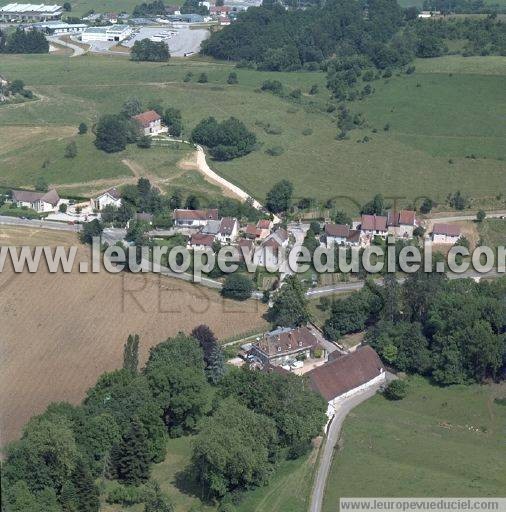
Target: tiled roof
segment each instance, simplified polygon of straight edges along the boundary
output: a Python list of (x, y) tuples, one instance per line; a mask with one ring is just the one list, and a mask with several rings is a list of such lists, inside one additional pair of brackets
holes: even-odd
[(161, 119), (160, 115), (155, 111), (154, 110), (150, 110), (134, 116), (131, 117), (135, 120), (142, 126), (144, 127), (148, 127), (150, 123), (157, 121)]
[(218, 209), (199, 210), (177, 209), (174, 212), (174, 219), (179, 220), (218, 220)]
[(231, 235), (234, 228), (237, 222), (235, 218), (228, 217), (224, 217), (221, 219), (220, 230), (220, 235), (224, 236), (228, 236)]
[(436, 234), (450, 236), (460, 236), (461, 231), (459, 226), (455, 224), (447, 223), (435, 223), (432, 230), (433, 234)]
[(327, 236), (334, 237), (346, 238), (349, 234), (350, 229), (349, 226), (342, 224), (334, 224), (330, 223), (325, 225), (325, 233)]
[(407, 210), (401, 210), (397, 212), (388, 212), (388, 225), (390, 226), (411, 225), (415, 225), (416, 214), (415, 211)]
[(55, 189), (52, 189), (47, 192), (16, 190), (12, 190), (12, 199), (17, 202), (24, 202), (33, 203), (38, 201), (42, 201), (50, 204), (54, 207), (58, 202), (60, 198), (58, 194)]
[(386, 231), (387, 227), (387, 216), (366, 215), (362, 215), (361, 220), (361, 229), (369, 231)]
[(364, 346), (358, 348), (355, 352), (345, 355), (312, 370), (306, 374), (313, 389), (318, 392), (328, 401), (329, 401), (343, 394), (368, 382), (379, 375), (384, 369), (383, 365), (377, 353), (369, 346)]
[(307, 327), (299, 327), (295, 329), (287, 328), (281, 328), (265, 334), (262, 339), (253, 345), (270, 357), (279, 356), (304, 350), (308, 348), (313, 348), (319, 345), (317, 339)]
[(212, 247), (214, 240), (214, 236), (209, 234), (196, 233), (191, 236), (190, 240), (190, 244), (191, 246), (202, 245), (208, 247)]
[(271, 227), (271, 221), (267, 219), (263, 219), (258, 221), (256, 227), (260, 229), (270, 229)]

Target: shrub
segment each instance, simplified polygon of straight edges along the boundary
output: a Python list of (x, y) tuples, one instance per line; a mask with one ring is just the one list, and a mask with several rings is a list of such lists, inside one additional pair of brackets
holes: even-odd
[(228, 77), (227, 79), (227, 83), (231, 85), (236, 84), (238, 84), (238, 80), (237, 73), (233, 72), (231, 72)]
[(284, 153), (284, 149), (283, 148), (279, 146), (274, 146), (276, 147), (268, 148), (265, 152), (265, 153), (271, 156), (279, 156)]
[(77, 146), (75, 142), (76, 141), (72, 141), (66, 146), (64, 154), (65, 158), (75, 158), (77, 155)]
[(206, 73), (201, 73), (198, 78), (198, 83), (207, 83), (208, 81), (208, 77)]
[(398, 379), (389, 383), (387, 387), (385, 388), (384, 395), (387, 399), (392, 400), (401, 400), (407, 396), (408, 386), (407, 382)]
[(283, 90), (283, 86), (280, 81), (274, 80), (267, 80), (262, 83), (261, 90), (264, 91), (269, 91), (275, 94), (281, 94)]
[(137, 142), (137, 146), (140, 148), (150, 148), (152, 144), (152, 138), (146, 135), (142, 135)]
[(302, 93), (301, 89), (295, 89), (291, 91), (289, 95), (290, 97), (296, 99), (300, 99), (302, 95)]
[(223, 285), (221, 292), (222, 296), (236, 300), (246, 300), (251, 297), (251, 294), (253, 290), (253, 282), (246, 276), (234, 273), (227, 276)]
[(193, 76), (193, 74), (190, 70), (188, 73), (187, 72), (183, 79), (184, 82), (190, 82)]
[(86, 134), (88, 130), (88, 129), (87, 125), (83, 122), (82, 121), (79, 125), (78, 129), (78, 133), (81, 135)]
[(302, 134), (302, 135), (307, 136), (311, 135), (313, 132), (313, 130), (311, 128), (307, 127), (303, 129)]

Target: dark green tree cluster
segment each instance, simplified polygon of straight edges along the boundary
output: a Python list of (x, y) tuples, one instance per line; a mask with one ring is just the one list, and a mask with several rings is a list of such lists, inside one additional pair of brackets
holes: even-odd
[(398, 370), (430, 376), (436, 383), (444, 385), (483, 381), (489, 378), (501, 378), (506, 364), (506, 280), (502, 279), (491, 283), (476, 283), (471, 280), (448, 281), (442, 274), (419, 272), (409, 275), (401, 286), (393, 277), (385, 281), (385, 286), (379, 287), (372, 285), (348, 298), (333, 304), (331, 317), (325, 325), (325, 331), (333, 340), (349, 332), (359, 331), (370, 325), (366, 339), (378, 352), (385, 362)]
[(297, 457), (306, 452), (312, 439), (318, 435), (326, 421), (326, 404), (323, 398), (308, 388), (300, 377), (289, 374), (266, 373), (244, 369), (233, 369), (223, 378), (219, 386), (219, 395), (223, 399), (212, 417), (205, 420), (195, 443), (193, 459), (193, 472), (212, 496), (220, 498), (227, 494), (267, 483), (276, 461), (283, 457)]
[(294, 275), (286, 277), (283, 285), (277, 294), (275, 295), (272, 307), (268, 310), (268, 318), (271, 323), (278, 326), (290, 326), (294, 327), (306, 324), (310, 319), (308, 300), (305, 295), (305, 291), (298, 277)]
[(222, 288), (221, 293), (224, 297), (240, 301), (249, 299), (254, 289), (253, 281), (246, 275), (238, 273), (231, 273), (227, 275)]
[(180, 137), (182, 134), (183, 127), (181, 111), (173, 107), (166, 109), (162, 117), (164, 123), (168, 128), (168, 133), (175, 137)]
[(132, 15), (134, 17), (143, 17), (157, 15), (165, 15), (166, 13), (164, 4), (162, 0), (154, 0), (151, 2), (144, 2), (140, 4), (135, 6)]
[(229, 160), (246, 155), (254, 149), (256, 142), (256, 138), (255, 134), (248, 130), (244, 124), (236, 118), (232, 117), (219, 123), (214, 117), (210, 117), (201, 121), (193, 130), (191, 134), (191, 140), (208, 148), (212, 156), (217, 160)]
[(11, 32), (6, 38), (0, 31), (0, 52), (15, 54), (20, 54), (49, 53), (49, 44), (42, 32), (36, 30), (26, 31), (21, 29), (17, 29), (13, 32)]
[(209, 9), (198, 0), (185, 0), (180, 10), (182, 14), (196, 14), (205, 15), (209, 14)]
[(276, 183), (268, 193), (266, 199), (266, 206), (269, 211), (273, 213), (279, 213), (288, 211), (292, 204), (293, 194), (293, 184), (287, 180), (281, 180), (280, 182)]
[(124, 150), (129, 143), (135, 143), (138, 139), (140, 135), (138, 126), (134, 120), (124, 113), (120, 114), (108, 114), (100, 117), (95, 129), (96, 138), (94, 143), (97, 148), (109, 153), (118, 152)]
[(341, 300), (335, 300), (332, 305), (330, 318), (325, 321), (324, 328), (324, 332), (327, 337), (332, 340), (338, 340), (344, 335), (360, 331), (376, 319), (382, 306), (380, 297), (369, 289), (369, 286), (353, 294), (348, 298)]
[(120, 503), (125, 506), (144, 503), (146, 512), (172, 512), (173, 508), (155, 483), (149, 480), (152, 463), (164, 460), (167, 435), (198, 434), (194, 446), (192, 472), (210, 496), (220, 498), (230, 491), (241, 490), (266, 483), (280, 457), (296, 457), (307, 450), (313, 437), (318, 435), (326, 421), (326, 402), (295, 375), (270, 374), (243, 370), (225, 371), (223, 354), (212, 331), (205, 325), (194, 328), (193, 337), (181, 333), (151, 348), (146, 366), (139, 372), (139, 338), (130, 335), (124, 347), (123, 369), (103, 374), (89, 391), (80, 406), (61, 403), (50, 404), (44, 413), (31, 419), (24, 429), (21, 439), (8, 446), (2, 470), (2, 510), (9, 512), (98, 512), (100, 506), (97, 479), (117, 480), (106, 498), (109, 503)]
[(169, 60), (170, 58), (169, 48), (165, 42), (155, 42), (146, 38), (139, 41), (135, 41), (131, 51), (131, 60), (136, 61), (165, 62)]

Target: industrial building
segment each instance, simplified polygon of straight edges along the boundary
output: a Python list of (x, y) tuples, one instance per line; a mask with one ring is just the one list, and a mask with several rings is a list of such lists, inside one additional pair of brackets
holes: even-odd
[(47, 34), (52, 35), (56, 35), (70, 33), (78, 33), (82, 32), (87, 28), (87, 24), (70, 24), (62, 22), (54, 21), (47, 22), (36, 23), (28, 26), (24, 26), (25, 30), (38, 30)]
[(63, 7), (59, 5), (29, 4), (11, 3), (0, 8), (0, 21), (6, 22), (27, 21), (43, 21), (60, 19), (63, 12)]
[(124, 40), (132, 34), (132, 30), (130, 26), (126, 25), (113, 25), (115, 26), (95, 27), (87, 27), (82, 33), (81, 38), (82, 42), (103, 41), (114, 41), (119, 42)]

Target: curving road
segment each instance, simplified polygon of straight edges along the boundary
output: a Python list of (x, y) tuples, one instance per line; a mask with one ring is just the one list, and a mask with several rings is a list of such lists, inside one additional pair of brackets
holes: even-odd
[[(317, 471), (310, 504), (309, 512), (320, 512), (322, 507), (323, 500), (326, 483), (330, 469), (335, 448), (340, 436), (342, 426), (347, 415), (352, 409), (369, 398), (374, 396), (383, 383), (378, 383), (352, 396), (342, 400), (330, 424), (327, 434), (320, 463)], [(387, 372), (386, 376), (387, 382), (394, 379), (394, 375)], [(336, 511), (339, 504), (335, 504)]]
[(73, 50), (73, 55), (72, 53), (71, 57), (75, 57), (83, 55), (88, 52), (86, 50), (80, 46), (76, 45), (54, 36), (46, 36), (47, 40), (61, 46), (63, 46)]

